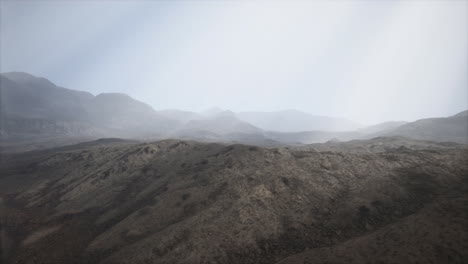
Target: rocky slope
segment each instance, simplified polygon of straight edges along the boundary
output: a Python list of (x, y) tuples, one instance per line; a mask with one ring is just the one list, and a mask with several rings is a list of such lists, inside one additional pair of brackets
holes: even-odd
[[(351, 152), (336, 146), (331, 149), (264, 148), (242, 145), (228, 145), (171, 140), (148, 143), (139, 143), (115, 140), (105, 140), (57, 149), (2, 155), (0, 171), (2, 258), (5, 263), (331, 263), (407, 263), (416, 260), (427, 263), (465, 263), (468, 259), (467, 209), (468, 153), (465, 147), (455, 144), (451, 146), (433, 144), (430, 148), (424, 148), (421, 142), (408, 144), (403, 148), (395, 142), (391, 144), (382, 139), (380, 150)], [(364, 145), (363, 149), (374, 143), (364, 141), (352, 143)]]

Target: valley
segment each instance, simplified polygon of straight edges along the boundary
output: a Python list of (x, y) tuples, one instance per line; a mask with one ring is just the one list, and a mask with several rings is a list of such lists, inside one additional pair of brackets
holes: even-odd
[(0, 264), (468, 264), (468, 36), (468, 1), (204, 1), (92, 0), (70, 1), (0, 0)]
[(365, 127), (346, 119), (313, 115), (293, 110), (274, 112), (235, 112), (215, 108), (199, 113), (174, 109), (156, 111), (152, 107), (125, 94), (110, 93), (94, 95), (57, 86), (48, 80), (23, 73), (1, 74), (0, 187), (1, 260), (5, 263), (96, 263), (104, 264), (131, 263), (276, 263), (280, 264), (317, 263), (461, 263), (467, 262), (468, 226), (468, 117), (466, 111), (447, 117), (423, 119), (412, 122), (392, 121)]

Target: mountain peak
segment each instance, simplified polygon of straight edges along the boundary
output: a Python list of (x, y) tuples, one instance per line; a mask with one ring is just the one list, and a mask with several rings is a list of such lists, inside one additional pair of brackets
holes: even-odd
[(22, 79), (31, 78), (29, 79), (35, 78), (39, 78), (31, 74), (24, 72), (19, 72), (13, 71), (15, 72), (10, 72), (0, 73), (3, 75), (8, 78), (13, 79)]
[(468, 110), (464, 110), (466, 111), (463, 111), (454, 115), (456, 117), (457, 117), (466, 116), (464, 117), (468, 116)]
[(96, 100), (97, 98), (104, 99), (133, 99), (130, 96), (124, 93), (101, 93), (96, 96)]
[(8, 72), (0, 74), (2, 75), (8, 79), (17, 83), (23, 84), (28, 83), (36, 82), (41, 83), (47, 85), (56, 86), (52, 82), (47, 79), (42, 77), (38, 77), (28, 73), (22, 72)]

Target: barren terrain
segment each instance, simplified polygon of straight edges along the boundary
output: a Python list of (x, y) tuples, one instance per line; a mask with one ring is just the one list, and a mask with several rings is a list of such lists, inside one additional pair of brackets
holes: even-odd
[[(463, 145), (380, 138), (368, 141), (357, 141), (350, 143), (329, 143), (301, 149), (289, 148), (265, 148), (243, 145), (230, 145), (173, 140), (143, 143), (115, 139), (103, 140), (54, 149), (2, 155), (0, 183), (2, 238), (2, 258), (5, 263), (375, 263), (465, 263), (468, 259), (467, 209), (468, 152)], [(350, 144), (361, 151), (347, 151)]]

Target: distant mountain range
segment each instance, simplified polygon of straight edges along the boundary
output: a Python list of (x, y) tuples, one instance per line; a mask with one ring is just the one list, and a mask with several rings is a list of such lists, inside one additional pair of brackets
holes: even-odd
[(467, 263), (468, 183), (467, 145), (455, 143), (467, 143), (468, 111), (448, 117), (423, 119), (415, 122), (390, 122), (364, 127), (344, 119), (315, 116), (293, 110), (268, 113), (240, 113), (214, 108), (198, 113), (176, 110), (157, 111), (125, 94), (111, 93), (95, 95), (59, 87), (47, 80), (23, 73), (0, 74), (0, 263), (98, 263), (102, 264), (131, 263), (243, 263), (247, 264), (352, 263)]
[(127, 137), (160, 135), (169, 131), (180, 122), (161, 116), (150, 106), (134, 99), (125, 94), (111, 93), (100, 94), (95, 96), (89, 93), (58, 87), (46, 79), (38, 78), (27, 73), (2, 73), (0, 81), (1, 86), (2, 133), (7, 136), (13, 136), (33, 134), (35, 136), (86, 136), (91, 137), (114, 136)]
[(243, 112), (237, 113), (216, 108), (199, 113), (174, 109), (157, 111), (150, 106), (125, 94), (115, 93), (106, 93), (95, 96), (89, 93), (60, 87), (46, 79), (20, 72), (0, 73), (0, 132), (3, 148), (9, 144), (42, 140), (60, 139), (64, 142), (73, 138), (74, 142), (105, 137), (115, 137), (141, 139), (156, 139), (177, 138), (213, 142), (236, 142), (267, 146), (289, 144), (307, 144), (331, 141), (345, 141), (355, 139), (363, 139), (381, 136), (402, 136), (415, 139), (438, 141), (450, 141), (468, 144), (468, 120), (467, 111), (448, 117), (424, 119), (413, 122), (388, 122), (368, 127), (363, 126), (347, 119), (313, 115), (295, 110), (289, 110), (273, 112)]
[(401, 136), (423, 140), (438, 141), (451, 141), (461, 143), (468, 143), (468, 110), (455, 115), (447, 117), (422, 119), (409, 123), (384, 131), (378, 132), (380, 135), (389, 136)]

